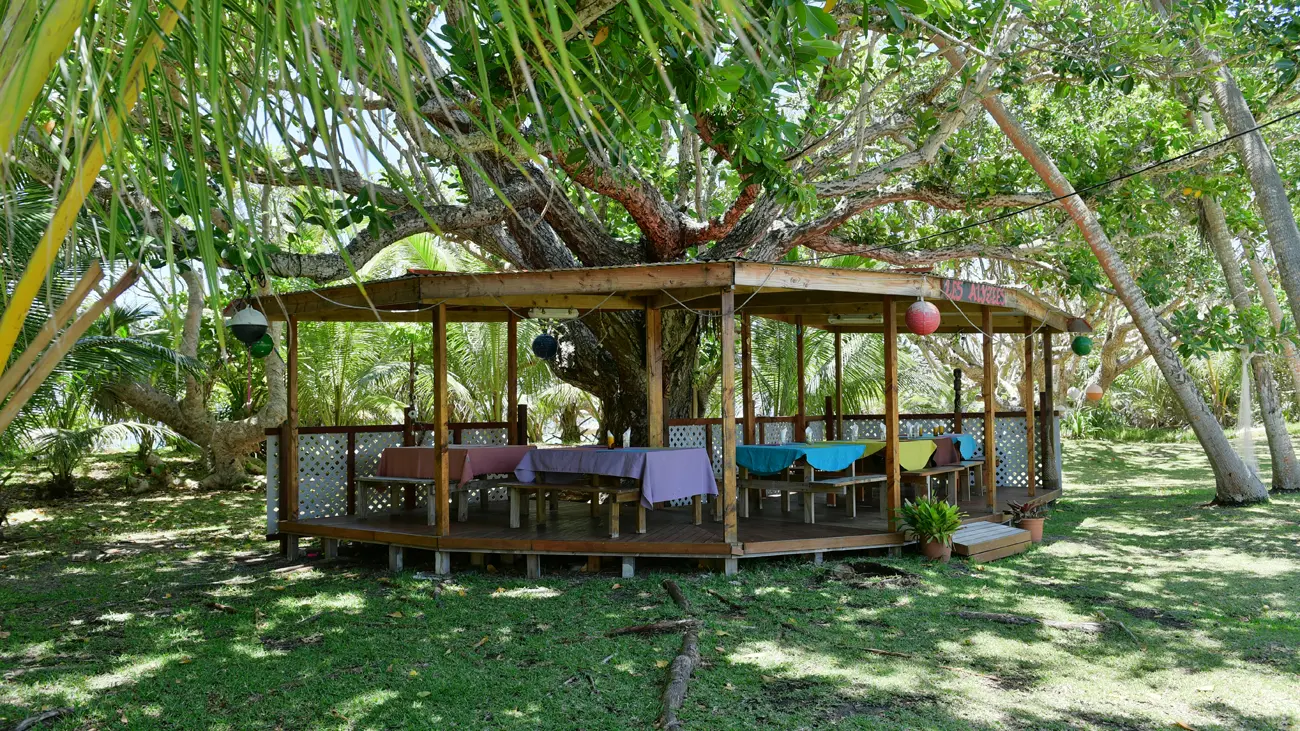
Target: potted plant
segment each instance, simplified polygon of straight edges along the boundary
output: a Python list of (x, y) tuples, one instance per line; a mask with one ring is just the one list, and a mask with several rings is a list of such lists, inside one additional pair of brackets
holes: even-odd
[(906, 533), (918, 539), (923, 554), (928, 558), (947, 562), (951, 554), (953, 536), (962, 525), (962, 520), (965, 515), (958, 507), (947, 502), (928, 498), (922, 498), (915, 501), (907, 500), (900, 508), (899, 515), (906, 528)]
[(1035, 501), (1027, 501), (1023, 503), (1009, 502), (1008, 508), (1016, 525), (1029, 532), (1032, 543), (1040, 543), (1043, 538), (1043, 528), (1046, 517), (1046, 505)]

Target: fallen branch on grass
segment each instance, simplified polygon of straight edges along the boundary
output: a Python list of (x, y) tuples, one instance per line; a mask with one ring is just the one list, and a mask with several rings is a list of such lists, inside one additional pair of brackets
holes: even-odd
[(26, 731), (43, 722), (55, 719), (67, 713), (71, 713), (73, 709), (69, 707), (64, 707), (48, 710), (23, 720), (14, 727), (14, 731)]
[(673, 579), (665, 579), (661, 584), (674, 601), (685, 613), (692, 613), (692, 607), (690, 601), (685, 597), (680, 588)]
[(700, 625), (700, 621), (692, 618), (667, 620), (645, 624), (634, 625), (607, 631), (606, 636), (611, 637), (631, 634), (642, 635), (650, 635), (681, 631), (696, 628)]
[(669, 682), (663, 693), (663, 709), (657, 727), (666, 731), (675, 731), (683, 727), (675, 714), (683, 705), (691, 675), (700, 662), (700, 656), (698, 648), (698, 627), (692, 627), (684, 633), (680, 652), (670, 665), (669, 672)]
[(743, 612), (747, 609), (744, 605), (730, 599), (721, 593), (709, 588), (705, 588), (704, 591), (729, 607), (734, 611), (739, 612)]
[(959, 611), (951, 614), (967, 619), (991, 621), (1004, 624), (1025, 626), (1030, 625), (1044, 626), (1058, 629), (1075, 630), (1096, 634), (1104, 632), (1107, 624), (1099, 622), (1075, 622), (1051, 620), (1028, 616), (998, 613)]

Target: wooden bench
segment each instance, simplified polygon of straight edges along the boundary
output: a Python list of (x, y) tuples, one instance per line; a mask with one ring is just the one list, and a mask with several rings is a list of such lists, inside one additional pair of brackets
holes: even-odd
[(984, 482), (984, 469), (985, 461), (981, 459), (977, 460), (964, 460), (959, 464), (967, 469), (968, 473), (965, 481), (967, 501), (972, 498), (972, 487), (979, 487), (979, 494), (983, 495), (985, 491)]
[(782, 512), (790, 513), (790, 494), (800, 493), (805, 523), (815, 523), (815, 499), (817, 494), (846, 495), (845, 508), (848, 518), (856, 517), (857, 496), (856, 491), (857, 486), (877, 482), (882, 482), (887, 478), (882, 474), (862, 475), (851, 475), (801, 481), (787, 481), (771, 479), (753, 479), (747, 478), (738, 480), (737, 486), (740, 491), (738, 513), (740, 517), (749, 517), (750, 490), (760, 490), (760, 507), (762, 498), (769, 490), (780, 491)]
[(956, 482), (966, 467), (960, 463), (928, 467), (918, 470), (901, 472), (901, 481), (924, 484), (926, 498), (932, 498), (932, 478), (941, 475), (945, 475), (945, 482), (946, 496), (949, 502), (955, 505), (958, 499)]
[(550, 493), (552, 506), (558, 510), (558, 493), (565, 492), (585, 494), (589, 496), (591, 516), (597, 518), (602, 495), (607, 497), (609, 534), (611, 538), (619, 538), (620, 507), (622, 503), (636, 502), (637, 521), (636, 532), (643, 535), (647, 530), (647, 515), (645, 506), (641, 502), (641, 490), (637, 487), (624, 487), (618, 484), (612, 485), (575, 483), (569, 484), (555, 484), (504, 482), (500, 485), (508, 489), (510, 498), (510, 528), (522, 527), (522, 515), (526, 510), (526, 503), (530, 496), (536, 496), (536, 525), (541, 526), (547, 522), (546, 493)]
[[(365, 518), (370, 514), (369, 507), (371, 490), (388, 487), (389, 514), (401, 512), (397, 487), (410, 487), (423, 488), (425, 492), (428, 524), (434, 526), (436, 513), (436, 480), (429, 478), (371, 476), (357, 478), (357, 517)], [(470, 493), (478, 490), (482, 510), (487, 510), (488, 493), (491, 489), (502, 486), (504, 480), (496, 479), (474, 479), (461, 488), (458, 481), (452, 481), (449, 486), (449, 493), (457, 502), (457, 522), (464, 522), (468, 520)]]

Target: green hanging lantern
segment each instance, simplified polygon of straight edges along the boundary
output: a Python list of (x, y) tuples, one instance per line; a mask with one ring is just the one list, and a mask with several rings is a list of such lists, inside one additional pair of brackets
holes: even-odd
[(258, 359), (262, 359), (266, 357), (274, 351), (274, 343), (269, 333), (267, 333), (249, 346), (249, 351), (251, 356)]
[(1074, 338), (1071, 345), (1072, 350), (1076, 355), (1085, 356), (1091, 352), (1092, 348), (1092, 338), (1081, 335)]

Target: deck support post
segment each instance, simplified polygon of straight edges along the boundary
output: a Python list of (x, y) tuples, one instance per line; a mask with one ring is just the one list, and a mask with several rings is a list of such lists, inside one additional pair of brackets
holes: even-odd
[(445, 304), (439, 303), (432, 308), (432, 340), (435, 402), (433, 417), (433, 424), (435, 455), (435, 480), (436, 522), (434, 532), (436, 536), (447, 536), (450, 530), (449, 507), (450, 495), (449, 450), (447, 424), (448, 420), (447, 353), (447, 313)]
[(1022, 404), (1025, 411), (1026, 441), (1026, 465), (1027, 495), (1032, 498), (1036, 495), (1037, 477), (1037, 465), (1035, 453), (1035, 400), (1036, 393), (1034, 373), (1034, 353), (1035, 347), (1032, 325), (1027, 318), (1025, 324), (1024, 355), (1025, 359), (1022, 390)]
[(733, 546), (739, 544), (738, 533), (736, 468), (735, 370), (735, 297), (733, 288), (728, 287), (721, 290), (720, 348), (721, 352), (721, 395), (720, 402), (722, 425), (722, 473), (723, 541)]
[(893, 558), (901, 558), (902, 554), (902, 546), (891, 546), (886, 549), (886, 553), (888, 557)]
[(284, 543), (284, 557), (290, 561), (297, 561), (300, 557), (300, 537), (296, 535), (286, 535)]
[(755, 423), (755, 413), (752, 388), (752, 324), (750, 315), (746, 312), (741, 318), (742, 384), (743, 434), (744, 444), (756, 444)]
[(470, 553), (470, 565), (477, 568), (484, 568), (486, 561), (486, 554), (475, 552)]
[(900, 439), (898, 384), (898, 355), (897, 304), (893, 296), (885, 296), (883, 300), (884, 344), (884, 387), (885, 413), (884, 417), (885, 437), (884, 459), (886, 480), (885, 501), (889, 530), (898, 531), (898, 511), (901, 506), (901, 479), (899, 459)]
[(592, 574), (601, 572), (601, 556), (595, 555), (587, 556), (586, 572)]
[(648, 305), (645, 311), (646, 342), (645, 354), (647, 413), (647, 447), (664, 447), (665, 432), (664, 427), (664, 386), (662, 332), (662, 310)]
[(283, 521), (293, 521), (299, 518), (299, 450), (298, 417), (298, 325), (296, 318), (289, 317), (286, 324), (287, 377), (286, 392), (287, 409), (285, 421), (280, 425), (279, 456), (279, 507), (278, 520)]
[(986, 488), (987, 506), (991, 512), (995, 512), (997, 507), (996, 460), (996, 379), (993, 342), (993, 314), (990, 307), (982, 306), (982, 354), (984, 417), (984, 473)]
[(723, 558), (723, 567), (724, 575), (729, 576), (735, 576), (738, 572), (738, 559), (733, 557), (731, 558)]
[(518, 319), (512, 311), (508, 314), (507, 325), (507, 408), (505, 418), (507, 425), (507, 440), (509, 444), (525, 444), (527, 440), (527, 434), (520, 434), (517, 414), (519, 405), (518, 378)]
[(339, 540), (331, 538), (323, 538), (321, 542), (322, 552), (323, 558), (328, 559), (337, 559), (339, 550)]
[(540, 579), (542, 574), (541, 565), (541, 554), (526, 554), (526, 578), (531, 579)]
[(447, 575), (451, 573), (451, 556), (450, 552), (444, 551), (435, 551), (434, 573), (438, 575)]
[(1052, 491), (1061, 489), (1061, 476), (1057, 467), (1056, 452), (1059, 442), (1057, 437), (1054, 398), (1055, 394), (1052, 332), (1045, 330), (1042, 334), (1043, 363), (1044, 375), (1041, 419), (1043, 468), (1042, 475), (1043, 487), (1045, 491)]
[(395, 545), (388, 545), (388, 561), (389, 571), (395, 573), (401, 573), (404, 569), (404, 547)]
[(636, 558), (633, 556), (623, 556), (621, 559), (621, 578), (628, 579), (634, 578), (635, 572)]
[(814, 566), (819, 566), (823, 565), (824, 561), (824, 552), (819, 551), (812, 553), (812, 558)]
[(796, 352), (797, 410), (792, 441), (802, 443), (807, 442), (806, 427), (806, 407), (805, 400), (806, 388), (805, 365), (805, 329), (802, 315), (796, 315), (795, 320)]

